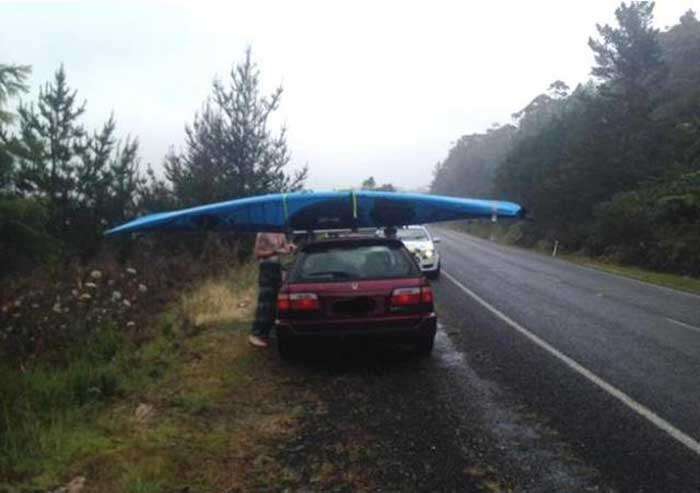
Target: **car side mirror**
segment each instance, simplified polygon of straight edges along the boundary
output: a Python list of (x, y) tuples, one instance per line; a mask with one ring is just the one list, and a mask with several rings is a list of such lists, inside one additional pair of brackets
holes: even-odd
[(433, 239), (433, 243), (440, 243), (441, 240), (440, 237), (434, 237)]

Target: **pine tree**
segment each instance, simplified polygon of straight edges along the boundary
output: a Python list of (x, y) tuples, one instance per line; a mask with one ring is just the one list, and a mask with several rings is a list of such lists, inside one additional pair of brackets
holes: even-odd
[(68, 86), (64, 69), (62, 65), (55, 74), (53, 82), (48, 82), (40, 90), (36, 107), (32, 104), (19, 106), (20, 138), (13, 149), (19, 158), (19, 171), (18, 188), (26, 195), (42, 197), (48, 200), (54, 209), (65, 213), (77, 183), (77, 169), (80, 165), (80, 157), (86, 153), (90, 145), (86, 131), (79, 121), (85, 110), (86, 102), (77, 103), (77, 92)]
[(31, 71), (31, 66), (0, 64), (0, 126), (11, 123), (14, 119), (14, 114), (4, 108), (11, 98), (17, 97), (21, 93), (26, 92), (28, 88), (26, 81)]
[(7, 127), (14, 121), (15, 117), (14, 113), (6, 109), (8, 102), (19, 94), (27, 91), (26, 80), (31, 70), (29, 66), (13, 65), (0, 64), (0, 192), (8, 190), (11, 186), (13, 178), (14, 166), (14, 161), (12, 155), (8, 152), (7, 147), (9, 139), (9, 133)]
[(81, 122), (87, 104), (77, 100), (77, 91), (69, 87), (63, 65), (56, 72), (53, 80), (41, 88), (36, 105), (21, 105), (18, 111), (19, 135), (12, 140), (10, 150), (17, 157), (18, 167), (16, 186), (20, 195), (46, 203), (49, 215), (49, 230), (57, 238), (73, 246), (75, 250), (84, 253), (94, 251), (99, 243), (102, 230), (107, 226), (123, 220), (133, 211), (133, 202), (141, 179), (138, 170), (138, 141), (127, 139), (123, 144), (116, 140), (116, 121), (112, 115), (101, 129), (90, 134)]
[(270, 129), (270, 118), (278, 110), (282, 93), (281, 87), (266, 97), (261, 94), (260, 73), (248, 49), (242, 62), (233, 67), (226, 82), (215, 80), (212, 93), (204, 105), (201, 113), (196, 114), (192, 125), (186, 126), (186, 146), (184, 152), (170, 152), (165, 161), (166, 176), (172, 184), (175, 196), (182, 205), (193, 205), (273, 192), (295, 191), (301, 188), (307, 175), (307, 167), (291, 174), (286, 172), (290, 159), (286, 141), (286, 131), (284, 126), (276, 136)]
[(644, 110), (648, 102), (649, 90), (658, 86), (667, 72), (663, 62), (658, 29), (653, 27), (653, 11), (656, 3), (647, 1), (633, 1), (628, 5), (624, 2), (615, 10), (618, 27), (596, 25), (600, 40), (589, 38), (589, 46), (594, 51), (596, 65), (591, 70), (592, 75), (606, 83), (604, 94), (625, 100), (631, 110)]

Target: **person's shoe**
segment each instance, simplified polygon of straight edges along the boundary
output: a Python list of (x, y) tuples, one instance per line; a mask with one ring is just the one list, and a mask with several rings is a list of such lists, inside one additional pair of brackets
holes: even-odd
[(268, 341), (264, 338), (253, 335), (248, 336), (248, 341), (250, 345), (255, 347), (262, 348), (267, 348), (269, 345)]

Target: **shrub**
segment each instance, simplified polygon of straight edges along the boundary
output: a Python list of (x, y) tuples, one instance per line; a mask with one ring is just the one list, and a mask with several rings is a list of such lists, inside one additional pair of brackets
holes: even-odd
[(39, 262), (44, 261), (58, 251), (58, 243), (47, 233), (46, 226), (48, 218), (46, 207), (41, 201), (31, 198), (4, 197), (0, 196), (0, 256), (3, 260), (0, 266), (0, 277), (13, 272), (17, 272), (28, 265)]
[(692, 172), (651, 184), (641, 189), (616, 195), (611, 201), (601, 204), (596, 210), (594, 232), (588, 243), (594, 253), (612, 256), (623, 262), (694, 275), (700, 274), (700, 172)]

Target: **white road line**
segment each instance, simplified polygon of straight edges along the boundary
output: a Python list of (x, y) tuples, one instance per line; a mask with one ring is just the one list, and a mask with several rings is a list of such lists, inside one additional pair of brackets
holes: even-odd
[(688, 329), (695, 331), (700, 332), (700, 327), (698, 327), (688, 324), (684, 322), (680, 321), (667, 317), (666, 316), (666, 320), (670, 322)]
[(603, 390), (620, 401), (628, 407), (695, 453), (700, 456), (700, 442), (678, 429), (646, 407), (629, 396), (616, 387), (608, 383), (598, 376), (533, 333), (528, 330), (494, 307), (447, 272), (443, 271), (443, 275), (464, 292), (512, 328), (533, 342), (553, 356)]

